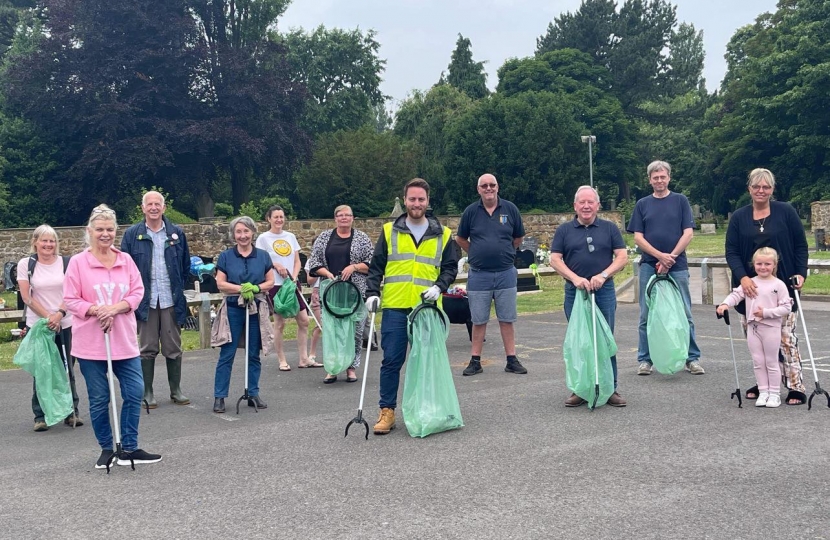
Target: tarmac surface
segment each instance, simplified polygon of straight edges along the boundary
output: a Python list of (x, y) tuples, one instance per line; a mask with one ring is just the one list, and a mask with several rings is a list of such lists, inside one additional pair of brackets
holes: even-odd
[[(31, 377), (23, 371), (0, 372), (0, 482), (6, 495), (0, 507), (0, 537), (7, 539), (76, 538), (460, 538), (817, 539), (830, 538), (830, 410), (824, 397), (816, 397), (809, 412), (806, 405), (766, 409), (744, 400), (742, 409), (729, 397), (736, 385), (727, 327), (715, 318), (712, 306), (693, 306), (705, 375), (636, 376), (637, 305), (620, 303), (617, 313), (619, 385), (629, 404), (626, 408), (567, 409), (562, 348), (566, 327), (563, 312), (521, 316), (516, 326), (519, 357), (530, 373), (520, 376), (503, 372), (504, 357), (497, 324), (491, 320), (483, 358), (484, 374), (461, 377), (470, 353), (465, 326), (453, 325), (447, 347), (466, 427), (420, 439), (410, 438), (401, 417), (390, 435), (365, 438), (359, 425), (344, 439), (345, 424), (355, 416), (361, 384), (322, 385), (323, 369), (297, 369), (296, 347), (287, 345), (292, 372), (280, 372), (274, 355), (264, 360), (261, 395), (270, 407), (257, 413), (244, 405), (239, 415), (234, 414), (236, 394), (242, 392), (242, 354), (235, 364), (227, 415), (212, 414), (212, 389), (217, 351), (196, 351), (185, 354), (183, 388), (193, 404), (179, 407), (166, 400), (165, 361), (158, 359), (155, 385), (159, 408), (141, 416), (140, 447), (164, 455), (161, 464), (115, 467), (109, 475), (92, 467), (100, 452), (90, 427), (84, 380), (78, 371), (82, 415), (87, 424), (74, 430), (60, 423), (44, 433), (33, 433), (30, 405)], [(812, 303), (806, 307), (808, 329), (821, 383), (830, 386), (830, 304)], [(734, 342), (742, 391), (754, 384), (748, 350), (733, 317)], [(370, 427), (377, 417), (378, 369), (382, 352), (371, 355), (365, 410)], [(808, 395), (815, 387), (802, 330), (802, 351)]]

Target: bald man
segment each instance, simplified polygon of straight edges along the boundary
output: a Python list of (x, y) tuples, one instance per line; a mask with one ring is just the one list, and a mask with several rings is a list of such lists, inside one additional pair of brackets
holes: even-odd
[(456, 241), (468, 254), (469, 267), (467, 289), (473, 327), (472, 334), (471, 360), (463, 372), (466, 377), (484, 372), (481, 366), (481, 355), (492, 303), (494, 303), (506, 357), (505, 372), (526, 375), (526, 370), (516, 357), (513, 323), (517, 320), (517, 270), (514, 264), (517, 247), (521, 244), (525, 232), (519, 211), (514, 204), (498, 197), (499, 186), (496, 177), (491, 174), (484, 174), (478, 179), (477, 189), (481, 199), (466, 208), (460, 220)]

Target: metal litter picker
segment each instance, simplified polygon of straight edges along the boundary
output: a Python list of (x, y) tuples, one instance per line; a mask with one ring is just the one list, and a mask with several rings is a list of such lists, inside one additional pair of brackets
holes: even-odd
[[(809, 338), (806, 321), (804, 318), (804, 311), (800, 299), (800, 295), (798, 289), (794, 287), (794, 292), (798, 310), (801, 316), (806, 341), (811, 363), (812, 369), (814, 375), (815, 389), (808, 399), (808, 410), (810, 410), (813, 398), (822, 394), (827, 398), (828, 406), (830, 408), (830, 395), (827, 391), (822, 389), (819, 382), (813, 354)], [(793, 284), (797, 285), (797, 277), (793, 276), (792, 280)]]
[(246, 299), (245, 304), (245, 344), (244, 353), (245, 357), (244, 382), (244, 394), (237, 400), (236, 407), (236, 414), (239, 414), (240, 404), (243, 400), (247, 400), (249, 405), (253, 406), (256, 413), (258, 413), (257, 401), (252, 398), (249, 394), (248, 384), (249, 362), (249, 358), (248, 354), (249, 348), (249, 336), (250, 314), (248, 310), (249, 306), (249, 303)]
[(742, 402), (740, 386), (738, 374), (736, 358), (734, 348), (734, 344), (729, 315), (729, 311), (728, 310), (722, 315), (716, 313), (718, 319), (723, 318), (729, 330), (729, 335), (736, 380), (736, 390), (731, 395), (731, 399), (737, 397), (738, 403), (738, 407), (742, 409)]
[[(115, 444), (115, 452), (107, 464), (107, 474), (109, 474), (113, 460), (117, 461), (122, 458), (123, 450), (121, 439), (120, 425), (116, 401), (114, 378), (115, 378), (112, 365), (112, 356), (109, 332), (105, 330), (105, 345), (107, 357), (107, 375), (110, 397), (110, 406), (112, 417), (113, 436)], [(135, 470), (135, 464), (131, 455), (129, 461), (133, 470)]]
[[(369, 431), (370, 429), (368, 423), (363, 417), (363, 408), (368, 370), (371, 347), (367, 347), (365, 360), (364, 363), (364, 371), (362, 381), (361, 390), (357, 415), (346, 425), (344, 438), (348, 436), (349, 428), (354, 424), (362, 424), (365, 428), (365, 439), (368, 440)], [(374, 333), (375, 323), (375, 318), (376, 314), (374, 311), (371, 316), (370, 328), (370, 332)]]

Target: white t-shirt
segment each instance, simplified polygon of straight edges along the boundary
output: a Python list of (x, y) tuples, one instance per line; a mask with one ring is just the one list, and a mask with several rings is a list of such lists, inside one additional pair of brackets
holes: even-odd
[[(305, 271), (307, 276), (311, 277), (310, 274), (311, 271), (310, 266), (311, 258), (309, 258), (306, 262), (304, 268)], [(319, 289), (320, 283), (323, 278), (321, 277), (317, 277), (315, 282), (313, 286), (311, 287)]]
[[(63, 299), (63, 284), (64, 280), (63, 261), (60, 256), (51, 264), (45, 264), (38, 261), (33, 272), (30, 293), (49, 313), (54, 313), (59, 309)], [(28, 270), (30, 257), (25, 257), (18, 262), (18, 282), (29, 281)], [(33, 309), (28, 308), (26, 312), (26, 325), (31, 327), (41, 318)], [(65, 329), (72, 326), (72, 314), (68, 314), (61, 320), (61, 327)]]
[[(259, 235), (256, 241), (256, 247), (267, 252), (271, 259), (272, 263), (278, 263), (285, 267), (293, 276), (295, 258), (300, 251), (300, 247), (295, 235), (286, 231), (277, 234), (269, 231)], [(276, 276), (275, 285), (281, 285), (284, 280), (279, 274), (275, 272)]]

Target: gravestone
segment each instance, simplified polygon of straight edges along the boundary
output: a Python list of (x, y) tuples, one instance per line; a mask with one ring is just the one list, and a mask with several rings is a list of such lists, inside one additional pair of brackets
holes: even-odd
[(701, 210), (699, 205), (697, 204), (691, 206), (692, 210), (693, 219), (697, 220), (701, 218)]
[(535, 254), (539, 245), (539, 241), (535, 237), (531, 236), (525, 236), (519, 249), (523, 251), (526, 250), (530, 251)]
[[(531, 264), (535, 264), (535, 251), (525, 250), (517, 250), (514, 265), (519, 269), (529, 268)], [(536, 277), (532, 275), (527, 276), (519, 276), (517, 280), (517, 292), (532, 291), (536, 291), (540, 289), (536, 281)]]
[(716, 224), (712, 223), (705, 223), (701, 224), (701, 234), (708, 235), (712, 235), (716, 234)]

